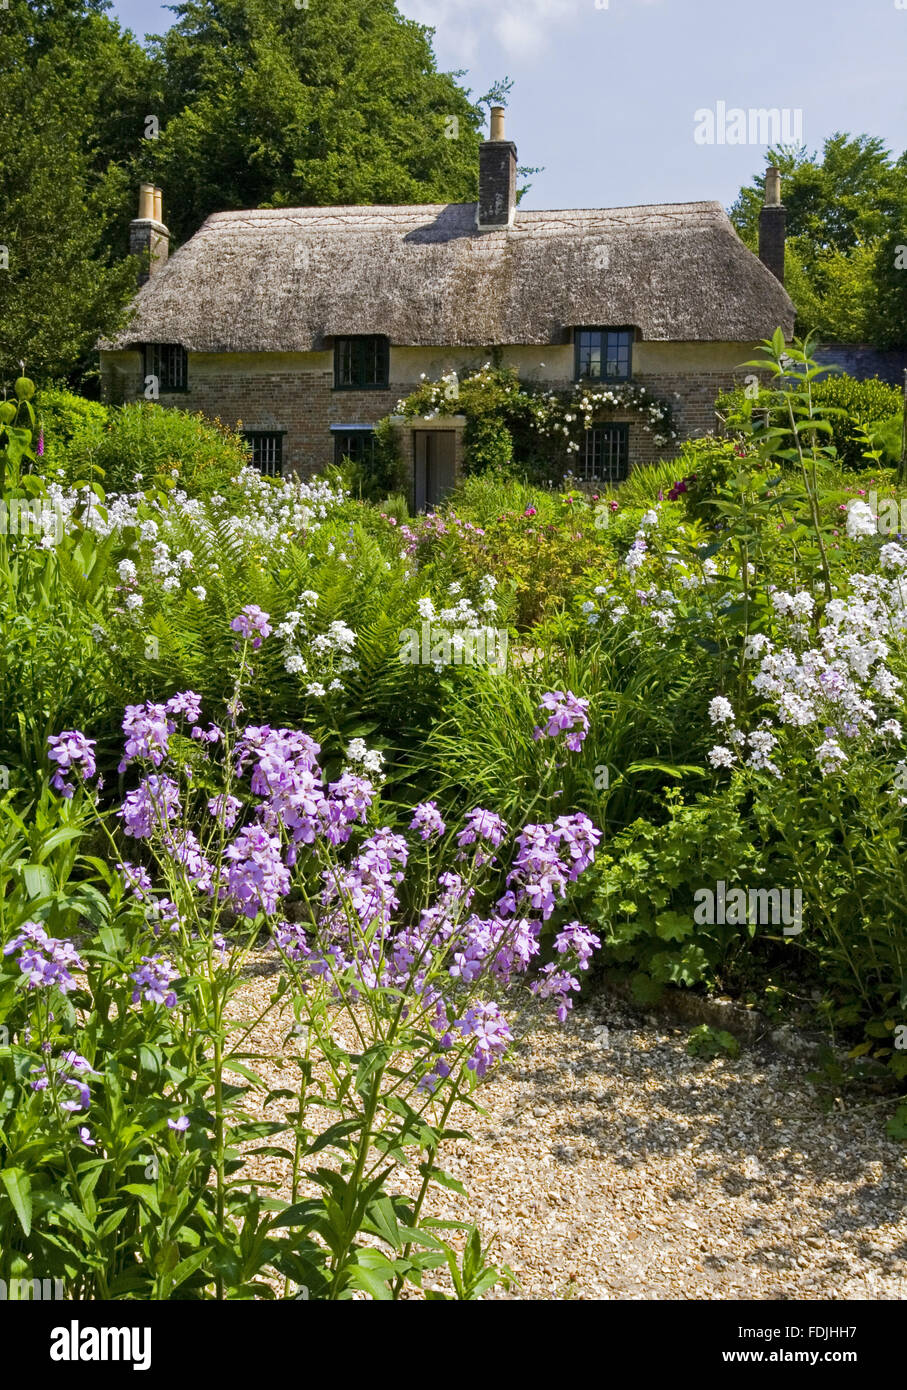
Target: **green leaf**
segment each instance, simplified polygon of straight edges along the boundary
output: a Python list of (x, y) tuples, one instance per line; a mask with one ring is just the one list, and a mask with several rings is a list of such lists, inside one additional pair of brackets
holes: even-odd
[(22, 1169), (16, 1168), (0, 1169), (0, 1176), (26, 1237), (30, 1235), (32, 1214), (31, 1187), (30, 1178)]

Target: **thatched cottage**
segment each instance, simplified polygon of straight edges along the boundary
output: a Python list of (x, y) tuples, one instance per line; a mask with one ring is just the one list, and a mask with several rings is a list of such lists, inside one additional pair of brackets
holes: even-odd
[[(785, 217), (776, 170), (769, 173), (758, 257), (742, 244), (720, 204), (711, 202), (565, 211), (519, 211), (516, 206), (517, 148), (505, 138), (502, 109), (493, 109), (490, 138), (481, 144), (478, 203), (430, 206), (358, 206), (240, 211), (215, 214), (170, 258), (159, 190), (143, 184), (138, 218), (131, 225), (131, 250), (146, 256), (147, 271), (128, 327), (100, 351), (105, 398), (115, 402), (150, 398), (243, 424), (257, 464), (268, 471), (313, 472), (346, 455), (368, 463), (375, 424), (421, 381), (483, 364), (492, 348), (523, 377), (560, 390), (575, 382), (639, 384), (670, 404), (681, 439), (713, 427), (715, 394), (740, 377), (758, 342), (780, 328), (791, 337), (795, 310), (783, 286)], [(462, 462), (462, 416), (402, 422), (400, 437), (416, 507), (432, 504), (450, 486)], [(573, 472), (620, 481), (632, 464), (664, 453), (633, 409), (608, 409), (587, 433)]]

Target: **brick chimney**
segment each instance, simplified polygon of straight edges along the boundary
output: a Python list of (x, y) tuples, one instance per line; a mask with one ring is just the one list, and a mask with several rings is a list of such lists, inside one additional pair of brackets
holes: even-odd
[(139, 275), (139, 283), (143, 284), (161, 269), (167, 260), (169, 251), (169, 232), (162, 219), (162, 190), (153, 185), (144, 183), (140, 185), (138, 215), (130, 224), (129, 247), (130, 254), (142, 257), (143, 265)]
[(783, 285), (785, 276), (786, 210), (781, 201), (781, 176), (777, 167), (771, 165), (765, 173), (765, 198), (759, 221), (759, 258)]
[(500, 229), (512, 226), (516, 205), (516, 191), (517, 153), (515, 144), (505, 138), (504, 107), (494, 105), (491, 109), (490, 135), (488, 140), (481, 143), (479, 153), (479, 198), (477, 208), (477, 226), (479, 231)]

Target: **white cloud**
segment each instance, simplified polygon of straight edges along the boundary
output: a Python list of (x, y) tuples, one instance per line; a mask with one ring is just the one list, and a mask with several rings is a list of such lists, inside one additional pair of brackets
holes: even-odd
[(485, 42), (494, 41), (508, 58), (527, 59), (536, 56), (544, 50), (550, 30), (571, 20), (584, 10), (594, 8), (594, 0), (500, 0), (494, 7), (486, 0), (398, 0), (398, 7), (408, 17), (435, 28), (437, 47), (463, 61), (473, 60)]

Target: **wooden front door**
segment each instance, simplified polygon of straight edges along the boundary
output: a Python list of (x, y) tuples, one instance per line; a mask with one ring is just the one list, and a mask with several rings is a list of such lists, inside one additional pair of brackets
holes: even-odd
[(419, 512), (436, 506), (454, 486), (456, 453), (456, 430), (415, 430), (414, 435), (414, 511)]

